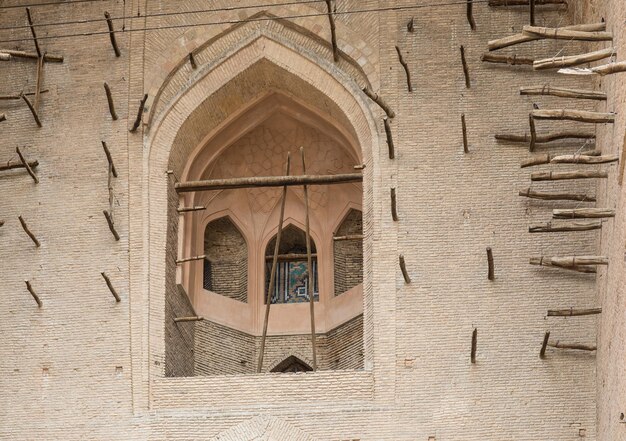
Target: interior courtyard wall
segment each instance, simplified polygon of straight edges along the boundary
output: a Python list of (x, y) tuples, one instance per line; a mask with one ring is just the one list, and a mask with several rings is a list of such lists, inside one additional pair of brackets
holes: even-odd
[[(166, 353), (157, 350), (167, 330), (165, 300), (159, 313), (149, 293), (152, 263), (175, 283), (160, 288), (169, 293), (176, 292), (174, 266), (150, 261), (150, 240), (144, 232), (154, 228), (168, 232), (167, 259), (176, 260), (178, 219), (155, 222), (148, 214), (147, 184), (176, 179), (164, 173), (170, 167), (179, 177), (190, 150), (175, 149), (168, 168), (150, 170), (146, 158), (151, 127), (129, 134), (138, 105), (161, 58), (188, 50), (170, 47), (185, 29), (142, 32), (141, 27), (163, 24), (158, 19), (126, 19), (124, 26), (137, 32), (117, 34), (123, 56), (115, 59), (107, 35), (41, 40), (47, 52), (64, 54), (64, 64), (46, 64), (41, 112), (43, 127), (38, 130), (24, 104), (8, 104), (0, 127), (12, 135), (0, 141), (1, 162), (13, 158), (16, 145), (39, 162), (37, 186), (22, 171), (3, 174), (1, 242), (0, 351), (0, 439), (161, 440), (215, 439), (221, 432), (254, 435), (264, 431), (316, 440), (388, 440), (579, 439), (617, 440), (623, 437), (624, 425), (615, 420), (625, 411), (624, 352), (624, 190), (616, 184), (616, 167), (609, 166), (609, 179), (598, 186), (599, 201), (614, 205), (619, 215), (601, 231), (536, 237), (527, 233), (528, 224), (548, 221), (553, 204), (528, 202), (516, 194), (529, 183), (527, 170), (519, 170), (519, 162), (529, 156), (526, 147), (495, 143), (493, 133), (504, 131), (524, 133), (533, 101), (545, 108), (573, 105), (559, 98), (530, 99), (518, 96), (519, 86), (549, 83), (569, 87), (600, 88), (609, 94), (608, 109), (623, 108), (626, 92), (619, 76), (598, 81), (503, 66), (487, 66), (479, 61), (488, 40), (520, 31), (527, 22), (527, 12), (474, 5), (477, 31), (469, 30), (464, 5), (337, 16), (338, 24), (359, 34), (375, 64), (375, 88), (398, 113), (391, 125), (397, 149), (395, 161), (388, 160), (380, 110), (372, 104), (382, 148), (367, 163), (366, 174), (373, 184), (363, 203), (371, 205), (371, 215), (364, 218), (366, 259), (371, 259), (372, 296), (366, 298), (364, 372), (247, 376), (228, 388), (219, 378), (164, 378)], [(185, 136), (193, 137), (193, 126), (219, 122), (268, 87), (289, 88), (325, 108), (333, 118), (344, 119), (337, 105), (269, 70), (267, 75), (246, 79), (247, 91), (222, 89), (220, 106), (204, 110), (184, 127)], [(607, 253), (608, 254), (612, 263), (595, 278), (528, 266), (528, 256)], [(605, 17), (622, 54), (624, 3), (616, 0), (597, 1), (592, 16), (540, 11), (539, 24), (553, 25)], [(33, 7), (35, 22), (103, 17), (102, 3)], [(36, 64), (24, 60), (0, 64), (4, 80), (0, 93), (14, 93), (34, 87)], [(537, 356), (545, 329), (561, 341), (595, 343), (598, 326), (598, 356), (549, 350), (546, 361)], [(120, 242), (113, 240), (101, 212), (108, 208), (107, 163), (100, 142), (106, 140), (120, 176), (114, 180), (114, 214)], [(106, 1), (106, 7), (113, 16), (131, 16), (173, 8), (169, 1)], [(625, 120), (622, 111), (613, 127), (598, 127), (598, 144), (615, 152), (622, 146)], [(545, 318), (547, 308), (594, 307), (601, 302), (603, 315), (573, 320)], [(551, 42), (516, 49), (519, 54), (556, 54), (563, 45)], [(415, 92), (409, 94), (394, 45), (401, 47), (413, 75)], [(0, 30), (0, 39), (25, 38), (14, 46), (33, 50), (28, 27), (12, 32)], [(110, 120), (101, 82), (111, 85), (120, 120)], [(3, 11), (2, 26), (25, 25), (22, 8)], [(339, 1), (338, 10), (378, 8), (384, 1)], [(472, 85), (466, 90), (458, 53), (461, 43), (466, 47)], [(22, 214), (43, 245), (36, 249), (18, 225), (17, 216)], [(399, 221), (394, 224), (389, 215), (389, 187), (398, 188)], [(462, 155), (460, 113), (467, 116), (471, 154)], [(495, 250), (496, 281), (487, 281), (485, 247)], [(472, 328), (478, 328), (478, 361), (473, 367), (468, 360)], [(595, 182), (540, 187), (595, 192)], [(392, 357), (366, 356), (372, 342), (392, 348)], [(99, 274), (107, 273), (123, 299), (116, 304)], [(405, 286), (396, 261), (404, 253), (412, 282)], [(28, 278), (44, 302), (39, 310), (23, 286)], [(179, 201), (171, 191), (163, 205), (173, 213)], [(236, 19), (251, 12), (225, 11), (213, 17)], [(318, 32), (328, 42), (327, 19), (319, 17)], [(184, 1), (186, 10), (206, 8), (206, 2)], [(415, 34), (406, 33), (406, 23), (415, 16)], [(186, 87), (184, 79), (172, 82), (174, 91)], [(540, 131), (567, 126), (558, 124), (541, 124)], [(568, 55), (588, 45), (567, 45)], [(200, 140), (187, 138), (183, 141), (191, 149)], [(557, 147), (557, 151), (573, 153), (572, 145)], [(604, 105), (575, 104), (602, 111)], [(90, 32), (97, 28), (85, 23), (78, 28)], [(349, 49), (339, 31), (340, 48)], [(272, 403), (259, 399), (261, 395), (272, 396)], [(199, 39), (208, 27), (197, 27)], [(192, 14), (199, 23), (207, 15)]]

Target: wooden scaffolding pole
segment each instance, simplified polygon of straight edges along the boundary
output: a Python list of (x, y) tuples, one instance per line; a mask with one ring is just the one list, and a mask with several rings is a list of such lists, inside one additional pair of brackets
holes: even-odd
[(550, 222), (533, 226), (529, 226), (529, 233), (563, 232), (586, 231), (600, 229), (602, 228), (602, 222), (600, 221), (585, 222), (575, 221), (571, 221), (569, 222), (565, 222), (554, 225)]
[(552, 163), (559, 164), (599, 164), (617, 162), (620, 158), (616, 155), (592, 156), (579, 154), (567, 155), (544, 154), (540, 155), (536, 155), (522, 162), (520, 166), (522, 168)]
[(527, 189), (519, 191), (519, 196), (522, 196), (535, 199), (548, 200), (567, 200), (587, 202), (595, 202), (597, 198), (583, 194), (557, 192), (553, 193), (549, 192), (535, 191), (528, 188)]
[(571, 309), (553, 310), (547, 310), (547, 316), (560, 317), (582, 316), (599, 314), (602, 312), (602, 308), (582, 309), (577, 309), (569, 308)]
[(549, 109), (543, 110), (533, 110), (531, 114), (534, 119), (545, 120), (569, 120), (578, 122), (593, 123), (614, 123), (615, 117), (615, 113), (611, 113), (565, 109)]
[(276, 176), (264, 177), (251, 177), (197, 181), (179, 182), (175, 184), (175, 188), (178, 193), (201, 191), (219, 190), (245, 188), (272, 187), (310, 185), (321, 185), (338, 184), (356, 182), (362, 182), (364, 176), (360, 173), (351, 173), (349, 174), (323, 175)]
[[(257, 373), (261, 373), (263, 364), (264, 355), (268, 324), (271, 302), (272, 293), (274, 289), (276, 272), (282, 229), (284, 218), (285, 204), (287, 196), (287, 185), (283, 185), (283, 189), (281, 197), (281, 204), (278, 227), (274, 251), (274, 255), (271, 268), (269, 285), (266, 300), (264, 319), (262, 336), (257, 367)], [(289, 177), (290, 169), (290, 154), (288, 153), (286, 164), (286, 171), (285, 175)]]
[(333, 59), (335, 63), (339, 61), (339, 53), (337, 43), (336, 32), (336, 28), (332, 8), (331, 0), (325, 0), (327, 7), (327, 13), (329, 21), (331, 33), (331, 42), (333, 55)]
[(602, 218), (615, 217), (615, 210), (602, 208), (578, 208), (574, 209), (553, 209), (553, 218), (558, 219), (588, 218)]
[[(520, 33), (494, 40), (488, 41), (488, 50), (492, 51), (523, 43), (542, 39), (542, 37)], [(604, 31), (606, 28), (606, 23), (594, 23), (592, 24), (587, 24), (567, 26), (560, 29), (567, 29), (585, 31)]]
[(31, 283), (27, 280), (25, 282), (27, 289), (33, 298), (36, 302), (39, 308), (40, 308), (44, 305), (43, 304), (40, 298), (36, 293), (32, 287)]
[(605, 92), (589, 90), (565, 88), (561, 87), (553, 87), (549, 85), (545, 85), (539, 86), (520, 87), (520, 95), (543, 95), (567, 98), (601, 100), (607, 100), (607, 96)]
[(579, 41), (613, 41), (613, 36), (610, 32), (598, 31), (586, 31), (561, 28), (557, 28), (539, 27), (532, 25), (530, 26), (523, 26), (522, 31), (525, 34), (539, 37), (545, 39), (561, 39), (570, 41), (574, 40)]
[(570, 67), (607, 58), (615, 54), (616, 52), (615, 48), (608, 48), (588, 53), (580, 54), (569, 56), (563, 56), (537, 60), (532, 63), (534, 70), (540, 70), (556, 68), (563, 68)]
[[(309, 210), (308, 189), (307, 185), (303, 185), (303, 191), (305, 206), (305, 230), (306, 238), (307, 260), (307, 288), (309, 296), (311, 331), (312, 357), (312, 365), (313, 371), (317, 371), (316, 344), (315, 317), (314, 304), (314, 283), (312, 275), (313, 270), (311, 248), (310, 229), (310, 217)], [(306, 166), (304, 148), (300, 147), (303, 174), (306, 175)]]
[[(552, 133), (545, 135), (536, 135), (535, 140), (535, 144), (546, 143), (566, 139), (595, 139), (595, 134), (587, 132), (558, 132), (556, 133)], [(510, 134), (496, 134), (494, 136), (496, 140), (502, 141), (526, 143), (531, 142), (531, 136), (527, 134), (522, 135)]]
[(570, 179), (579, 179), (602, 178), (608, 178), (608, 172), (604, 170), (593, 171), (577, 170), (578, 171), (558, 172), (554, 172), (550, 171), (546, 172), (533, 172), (531, 175), (531, 180), (534, 181), (567, 180)]

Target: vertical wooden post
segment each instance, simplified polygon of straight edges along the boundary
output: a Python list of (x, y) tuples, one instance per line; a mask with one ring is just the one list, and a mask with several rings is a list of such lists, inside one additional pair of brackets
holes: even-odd
[(331, 0), (325, 0), (327, 7), (327, 12), (329, 20), (331, 33), (331, 40), (333, 55), (334, 63), (339, 61), (338, 49), (337, 45), (336, 32), (336, 28), (332, 10)]
[(411, 80), (411, 77), (409, 69), (408, 64), (404, 59), (401, 51), (399, 47), (400, 46), (395, 46), (395, 48), (397, 52), (400, 64), (401, 64), (404, 69), (406, 76), (408, 91), (411, 92), (413, 91)]
[(104, 14), (104, 15), (106, 19), (109, 32), (110, 40), (115, 53), (116, 57), (120, 57), (121, 53), (117, 44), (111, 17), (107, 10)]
[[(303, 186), (305, 209), (305, 227), (307, 256), (307, 275), (310, 310), (311, 332), (312, 354), (312, 365), (313, 371), (317, 371), (316, 346), (315, 319), (314, 304), (314, 280), (312, 275), (313, 271), (311, 249), (309, 212), (308, 191), (308, 185)], [(306, 175), (306, 168), (304, 148), (300, 147), (303, 174)]]
[(462, 128), (463, 141), (464, 153), (469, 153), (469, 149), (467, 135), (467, 131), (466, 124), (465, 115), (464, 112), (461, 116)]
[(476, 24), (473, 15), (473, 0), (467, 0), (467, 8), (466, 12), (468, 21), (472, 30), (476, 30)]
[(494, 261), (493, 257), (492, 250), (489, 246), (486, 250), (487, 251), (488, 267), (488, 279), (493, 281), (495, 278)]
[(27, 289), (34, 299), (38, 305), (39, 308), (41, 308), (43, 304), (41, 300), (32, 287), (32, 286), (28, 280), (25, 281), (25, 282)]
[(535, 26), (535, 0), (529, 0), (530, 8), (530, 24), (531, 26)]
[(384, 127), (385, 131), (387, 140), (389, 156), (389, 159), (394, 159), (395, 155), (395, 151), (394, 146), (391, 129), (390, 125), (389, 118), (385, 117), (384, 119), (383, 117)]
[(27, 17), (29, 25), (34, 42), (38, 58), (42, 58), (42, 53), (38, 42), (31, 15), (30, 8), (26, 8)]
[(470, 88), (471, 84), (470, 83), (469, 70), (465, 56), (465, 52), (464, 47), (462, 44), (460, 47), (461, 58), (464, 75), (466, 88)]
[(190, 52), (188, 58), (189, 56), (189, 59), (192, 69), (197, 69), (197, 65), (193, 52)]
[(118, 118), (115, 109), (111, 90), (109, 86), (105, 81), (104, 83), (104, 87), (108, 103), (108, 105), (111, 116), (113, 120), (117, 120)]
[(475, 365), (476, 360), (477, 342), (477, 328), (474, 328), (473, 333), (472, 331), (471, 351), (471, 363)]
[(40, 97), (41, 90), (41, 86), (43, 79), (43, 69), (45, 53), (38, 58), (37, 67), (36, 87), (35, 92), (34, 102), (33, 107), (34, 105), (35, 110), (39, 111)]
[[(281, 199), (281, 204), (278, 228), (270, 276), (270, 280), (266, 300), (263, 330), (257, 368), (257, 373), (260, 373), (262, 369), (269, 317), (271, 302), (271, 298), (275, 283), (275, 277), (277, 264), (284, 217), (285, 204), (287, 196), (287, 186), (283, 186), (283, 189)], [(288, 153), (286, 165), (286, 176), (290, 174), (290, 153)]]
[(396, 194), (396, 190), (395, 188), (391, 188), (391, 209), (392, 217), (393, 221), (398, 221), (397, 208)]
[(406, 268), (405, 260), (403, 255), (399, 255), (399, 263), (401, 270), (402, 274), (406, 284), (410, 284), (411, 282), (408, 272)]
[(130, 132), (136, 132), (141, 122), (145, 104), (148, 98), (148, 94), (145, 94), (141, 100), (136, 119), (131, 129), (130, 128)]
[(545, 334), (540, 352), (540, 358), (543, 359), (545, 358), (545, 353), (549, 339), (550, 335), (550, 332), (548, 331), (547, 330)]
[(530, 135), (529, 152), (533, 152), (535, 148), (537, 137), (535, 124), (534, 119), (530, 113), (529, 115), (529, 121)]

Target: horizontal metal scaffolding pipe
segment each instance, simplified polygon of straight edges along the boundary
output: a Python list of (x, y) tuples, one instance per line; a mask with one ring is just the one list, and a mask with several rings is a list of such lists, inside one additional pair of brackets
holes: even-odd
[(360, 173), (346, 173), (348, 174), (324, 175), (277, 176), (261, 177), (251, 177), (223, 179), (181, 182), (175, 184), (176, 191), (180, 193), (186, 192), (219, 190), (243, 188), (273, 187), (307, 185), (321, 185), (338, 184), (356, 182), (362, 182), (364, 176)]

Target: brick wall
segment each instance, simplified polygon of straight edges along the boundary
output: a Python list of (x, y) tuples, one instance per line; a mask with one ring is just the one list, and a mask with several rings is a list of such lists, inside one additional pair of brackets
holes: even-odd
[(194, 376), (194, 359), (195, 327), (193, 322), (174, 322), (174, 318), (195, 316), (195, 314), (184, 289), (181, 285), (177, 285), (177, 289), (167, 293), (166, 298), (165, 327), (165, 336), (167, 343), (166, 347), (165, 368), (165, 375), (169, 377), (184, 376)]
[[(363, 245), (361, 240), (334, 241), (334, 292), (336, 296), (363, 282), (363, 254), (362, 249)], [(337, 230), (336, 236), (357, 235), (363, 233), (362, 222), (362, 216), (360, 211), (352, 209), (343, 221)]]

